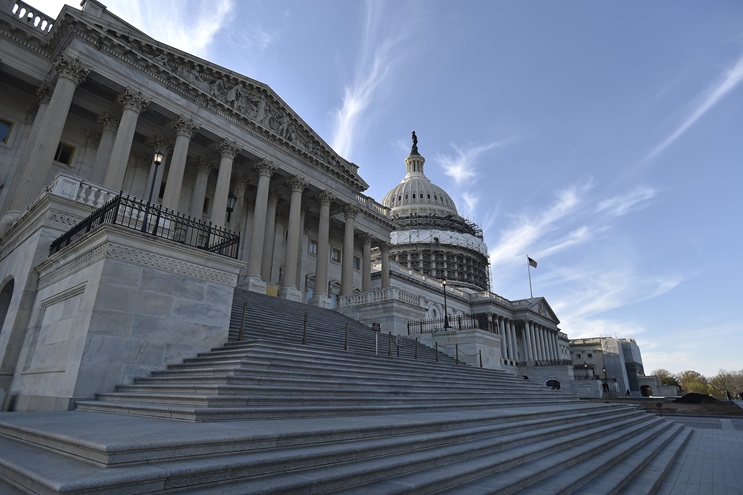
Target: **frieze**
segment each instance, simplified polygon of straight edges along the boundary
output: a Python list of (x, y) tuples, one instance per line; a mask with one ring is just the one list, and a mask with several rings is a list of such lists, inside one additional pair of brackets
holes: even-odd
[(106, 253), (106, 245), (98, 247), (44, 275), (39, 278), (37, 285), (37, 290), (41, 290), (62, 280), (68, 277), (74, 273), (78, 272), (90, 266), (103, 259)]
[[(365, 190), (369, 186), (352, 170), (352, 166), (340, 158), (283, 103), (268, 89), (248, 78), (223, 73), (219, 69), (188, 59), (182, 55), (168, 52), (148, 39), (137, 39), (130, 33), (118, 33), (114, 27), (103, 29), (72, 20), (67, 16), (57, 24), (69, 24), (73, 35), (86, 40), (98, 49), (146, 73), (157, 80), (225, 118), (241, 126), (262, 140), (270, 140), (290, 153), (311, 159), (314, 165), (360, 190)], [(57, 26), (57, 33), (70, 31)]]

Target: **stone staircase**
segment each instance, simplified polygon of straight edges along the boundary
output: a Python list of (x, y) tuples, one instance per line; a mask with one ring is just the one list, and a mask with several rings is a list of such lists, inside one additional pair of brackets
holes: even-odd
[[(0, 487), (9, 493), (72, 494), (190, 494), (349, 493), (353, 494), (434, 493), (581, 493), (585, 494), (654, 493), (692, 430), (627, 406), (581, 402), (567, 394), (497, 371), (462, 366), (418, 345), (413, 340), (401, 339), (399, 359), (396, 343), (389, 353), (372, 331), (335, 313), (262, 296), (236, 293), (230, 343), (98, 396), (98, 401), (80, 401), (76, 412), (0, 415)], [(251, 314), (244, 341), (236, 341), (245, 300)], [(308, 313), (307, 345), (302, 345), (304, 312)], [(346, 352), (345, 323), (349, 324), (348, 348)]]

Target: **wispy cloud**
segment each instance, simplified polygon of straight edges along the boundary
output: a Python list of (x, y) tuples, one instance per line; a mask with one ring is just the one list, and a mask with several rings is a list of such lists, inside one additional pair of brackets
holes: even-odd
[[(363, 31), (361, 48), (357, 58), (356, 72), (352, 80), (345, 85), (342, 106), (332, 114), (334, 119), (332, 146), (341, 156), (351, 157), (357, 133), (365, 115), (374, 99), (378, 90), (393, 69), (396, 63), (402, 56), (399, 46), (404, 40), (408, 31), (401, 29), (396, 29), (383, 21), (379, 3), (369, 1), (365, 2), (365, 25)], [(381, 33), (385, 27), (389, 34)]]
[[(591, 181), (583, 184), (570, 187), (558, 192), (556, 200), (552, 206), (533, 217), (523, 215), (514, 219), (512, 227), (501, 232), (499, 242), (490, 252), (490, 260), (493, 265), (516, 262), (521, 263), (525, 254), (530, 247), (534, 247), (537, 241), (550, 233), (555, 229), (558, 222), (574, 211), (581, 202), (581, 198), (592, 186)], [(587, 232), (582, 232), (574, 240), (590, 238)]]
[(456, 184), (464, 183), (476, 177), (478, 161), (481, 155), (488, 151), (502, 146), (512, 140), (510, 138), (505, 140), (499, 140), (484, 144), (478, 145), (469, 145), (462, 149), (456, 145), (451, 145), (455, 152), (455, 155), (438, 154), (435, 159), (440, 163), (444, 170), (445, 174), (453, 178)]
[[(233, 0), (216, 0), (209, 2), (194, 0), (161, 0), (155, 1), (109, 0), (105, 2), (109, 11), (140, 29), (157, 40), (187, 52), (206, 57), (216, 35), (231, 21), (234, 8)], [(34, 0), (33, 4), (43, 12), (56, 17), (63, 5), (67, 4), (79, 9), (79, 1), (49, 0)]]
[(598, 203), (597, 212), (605, 212), (611, 216), (621, 216), (633, 211), (641, 209), (649, 205), (648, 201), (657, 195), (657, 190), (647, 186), (641, 186), (626, 194), (609, 198)]
[(714, 84), (711, 88), (697, 98), (693, 109), (686, 119), (664, 140), (654, 148), (641, 160), (641, 164), (647, 162), (659, 154), (672, 144), (678, 139), (693, 125), (712, 108), (743, 81), (743, 56), (741, 56), (731, 68), (725, 71), (719, 81)]

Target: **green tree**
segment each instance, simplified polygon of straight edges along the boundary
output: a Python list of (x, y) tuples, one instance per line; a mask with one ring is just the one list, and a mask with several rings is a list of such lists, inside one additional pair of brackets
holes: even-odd
[(675, 376), (684, 393), (692, 393), (709, 394), (708, 379), (696, 371), (691, 370), (687, 370), (676, 375)]
[(717, 375), (709, 380), (709, 394), (715, 397), (715, 398), (727, 400), (727, 394), (728, 392), (737, 399), (739, 393), (743, 392), (743, 370), (730, 372), (724, 370), (720, 370)]
[(674, 376), (671, 372), (665, 369), (657, 369), (651, 373), (652, 376), (656, 376), (660, 381), (661, 385), (678, 385), (678, 382)]

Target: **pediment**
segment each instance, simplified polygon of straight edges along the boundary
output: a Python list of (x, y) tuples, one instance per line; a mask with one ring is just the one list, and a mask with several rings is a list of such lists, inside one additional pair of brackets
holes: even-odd
[(559, 320), (557, 316), (551, 307), (543, 297), (539, 297), (532, 300), (533, 302), (529, 305), (529, 310), (540, 315), (545, 318), (553, 321), (557, 324)]
[(369, 186), (358, 174), (356, 165), (342, 158), (303, 121), (268, 85), (231, 71), (155, 40), (105, 10), (99, 18), (78, 10), (64, 8), (55, 27), (55, 35), (64, 38), (68, 35), (57, 30), (64, 24), (73, 24), (75, 29), (80, 34), (81, 22), (98, 36), (86, 36), (85, 40), (94, 42), (99, 49), (112, 52), (118, 59), (123, 60), (147, 73), (156, 75), (157, 79), (183, 95), (236, 123), (240, 124), (258, 138), (268, 141), (301, 158), (359, 191), (365, 191)]

